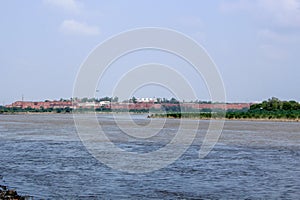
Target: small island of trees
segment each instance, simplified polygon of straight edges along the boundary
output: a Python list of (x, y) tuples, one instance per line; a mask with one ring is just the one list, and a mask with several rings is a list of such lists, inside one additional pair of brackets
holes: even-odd
[[(271, 98), (260, 103), (255, 103), (251, 105), (249, 109), (235, 110), (227, 110), (225, 116), (226, 119), (255, 119), (260, 120), (258, 119), (265, 120), (286, 120), (299, 121), (300, 117), (300, 104), (294, 100), (288, 101), (282, 101), (275, 97)], [(203, 119), (216, 118), (220, 118), (224, 117), (224, 112), (216, 110), (211, 110), (205, 111), (201, 110), (198, 112), (187, 113), (185, 112), (168, 112), (165, 114), (155, 114), (150, 117), (158, 117), (179, 118), (198, 118)]]
[(294, 100), (290, 101), (282, 101), (275, 97), (273, 97), (261, 103), (252, 104), (249, 110), (240, 112), (236, 111), (228, 111), (226, 114), (226, 118), (233, 119), (231, 118), (239, 119), (243, 118), (266, 119), (289, 119), (293, 120), (300, 119), (300, 104)]

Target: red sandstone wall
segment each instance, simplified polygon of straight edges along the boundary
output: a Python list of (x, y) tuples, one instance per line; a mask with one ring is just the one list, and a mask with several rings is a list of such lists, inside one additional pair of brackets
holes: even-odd
[[(23, 109), (31, 107), (31, 108), (35, 109), (39, 109), (42, 107), (46, 109), (49, 108), (64, 108), (68, 107), (73, 108), (72, 102), (70, 101), (57, 101), (39, 102), (35, 102), (17, 101), (6, 107), (18, 107)], [(183, 103), (179, 105), (186, 108), (203, 109), (235, 109), (239, 110), (245, 108), (250, 108), (251, 103), (240, 103), (218, 104), (207, 104), (187, 103)], [(153, 102), (149, 102), (149, 103), (111, 103), (110, 105), (106, 105), (103, 107), (114, 109), (151, 109), (149, 108), (157, 109), (161, 109), (162, 106), (169, 107), (174, 106), (178, 106), (178, 104), (162, 103), (164, 104), (154, 104)], [(96, 108), (101, 107), (97, 103), (94, 107)], [(83, 106), (81, 107), (87, 108), (91, 108), (91, 106)], [(75, 102), (74, 104), (74, 108), (78, 107)]]

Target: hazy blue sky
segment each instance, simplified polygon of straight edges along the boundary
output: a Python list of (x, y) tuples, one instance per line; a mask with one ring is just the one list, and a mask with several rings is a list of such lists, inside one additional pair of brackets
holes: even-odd
[[(72, 96), (73, 84), (80, 65), (94, 47), (109, 37), (125, 30), (141, 27), (164, 27), (177, 30), (193, 38), (205, 48), (216, 63), (222, 76), (226, 89), (228, 101), (258, 101), (274, 96), (283, 99), (294, 99), (300, 101), (299, 87), (300, 83), (300, 2), (296, 0), (237, 0), (195, 1), (154, 0), (144, 1), (138, 0), (120, 1), (38, 0), (27, 1), (7, 0), (0, 2), (0, 25), (1, 29), (0, 40), (0, 102), (7, 104), (20, 99), (23, 93), (26, 100), (37, 100), (67, 98)], [(127, 60), (122, 60), (114, 66), (104, 79), (107, 85), (115, 78), (122, 75), (120, 68)], [(151, 53), (147, 52), (142, 55), (134, 55), (139, 58), (144, 57), (143, 61), (163, 60), (164, 55), (155, 56), (157, 52)], [(207, 99), (206, 92), (202, 90), (202, 85), (197, 88), (199, 98)], [(99, 96), (109, 94), (108, 87), (100, 88)], [(188, 79), (194, 80), (193, 73), (188, 70), (183, 70)], [(148, 94), (159, 96), (164, 95), (163, 91), (156, 90), (158, 94)], [(126, 62), (134, 61), (133, 57)]]

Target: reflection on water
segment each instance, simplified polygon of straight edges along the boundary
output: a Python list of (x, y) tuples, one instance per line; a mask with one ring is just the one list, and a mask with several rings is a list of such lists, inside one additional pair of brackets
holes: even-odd
[[(72, 115), (0, 115), (0, 175), (4, 177), (0, 184), (4, 184), (17, 189), (20, 194), (32, 195), (37, 199), (189, 199), (209, 198), (207, 199), (232, 198), (238, 199), (279, 198), (299, 199), (300, 193), (300, 124), (288, 122), (252, 122), (232, 121), (226, 122), (224, 130), (219, 142), (211, 153), (204, 159), (198, 159), (198, 153), (204, 135), (208, 126), (208, 121), (201, 121), (197, 136), (193, 144), (182, 157), (168, 167), (146, 174), (132, 174), (115, 171), (102, 164), (90, 155), (80, 141), (76, 133)], [(178, 126), (178, 120), (168, 120), (163, 130), (155, 137), (148, 139), (135, 139), (121, 132), (110, 115), (98, 115), (99, 121), (110, 138), (121, 148), (127, 151), (142, 152), (154, 151), (168, 143), (173, 136)], [(134, 131), (143, 131), (143, 126), (149, 123), (145, 115), (134, 115), (134, 121), (142, 127)], [(123, 118), (124, 122), (129, 119)]]

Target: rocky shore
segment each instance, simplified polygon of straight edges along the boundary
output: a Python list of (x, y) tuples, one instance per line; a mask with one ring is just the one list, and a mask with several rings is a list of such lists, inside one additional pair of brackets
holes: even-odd
[(12, 189), (8, 189), (7, 186), (1, 185), (0, 186), (0, 200), (27, 200), (31, 198), (23, 196), (18, 195), (16, 191)]

